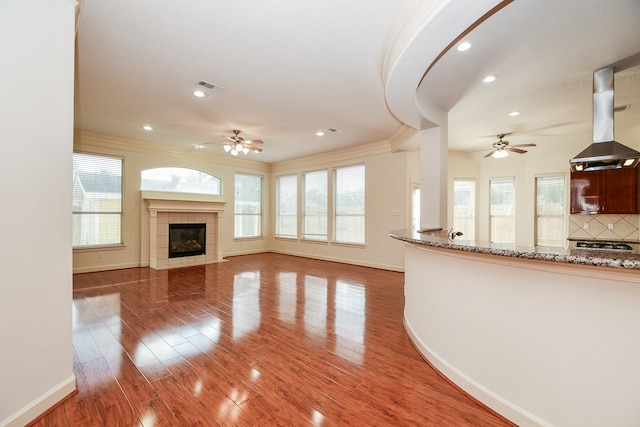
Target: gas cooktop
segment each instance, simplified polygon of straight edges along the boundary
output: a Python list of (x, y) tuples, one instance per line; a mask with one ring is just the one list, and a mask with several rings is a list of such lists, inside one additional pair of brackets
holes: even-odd
[(575, 245), (576, 249), (608, 250), (632, 251), (633, 247), (629, 244), (618, 242), (609, 242), (603, 241), (599, 242), (589, 241), (578, 241)]

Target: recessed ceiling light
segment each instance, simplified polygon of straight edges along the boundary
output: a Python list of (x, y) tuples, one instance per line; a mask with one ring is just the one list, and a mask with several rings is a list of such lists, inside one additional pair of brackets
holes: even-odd
[(514, 117), (520, 115), (520, 112), (518, 111), (513, 111), (509, 113), (509, 116)]
[(320, 131), (316, 132), (317, 137), (318, 136), (322, 136), (325, 135), (323, 131)]
[(142, 128), (146, 131), (151, 131), (153, 130), (152, 126), (148, 125), (143, 125)]
[(461, 43), (457, 46), (457, 50), (461, 52), (463, 52), (469, 50), (471, 46), (471, 43), (466, 41)]
[(198, 144), (193, 147), (196, 149), (203, 149), (204, 147), (204, 145)]
[(490, 76), (486, 76), (483, 80), (484, 83), (489, 83), (494, 82), (497, 78), (497, 76), (493, 75), (488, 75)]
[(206, 96), (205, 92), (201, 90), (195, 90), (194, 89), (193, 94), (195, 97), (202, 98)]

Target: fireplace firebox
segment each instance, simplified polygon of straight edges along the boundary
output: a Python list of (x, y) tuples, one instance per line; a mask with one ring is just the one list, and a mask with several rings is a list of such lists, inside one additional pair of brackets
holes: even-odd
[(206, 223), (195, 223), (185, 224), (181, 223), (179, 224), (169, 224), (169, 252), (168, 257), (173, 258), (205, 254), (206, 242)]

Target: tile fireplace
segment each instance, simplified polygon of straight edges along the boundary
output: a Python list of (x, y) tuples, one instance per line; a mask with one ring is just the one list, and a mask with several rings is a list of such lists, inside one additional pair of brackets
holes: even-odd
[(219, 221), (223, 216), (225, 202), (208, 200), (205, 196), (194, 195), (189, 199), (185, 198), (177, 199), (177, 196), (165, 193), (143, 192), (142, 198), (148, 207), (149, 223), (149, 266), (154, 269), (159, 270), (186, 266), (207, 264), (222, 261), (222, 252)]

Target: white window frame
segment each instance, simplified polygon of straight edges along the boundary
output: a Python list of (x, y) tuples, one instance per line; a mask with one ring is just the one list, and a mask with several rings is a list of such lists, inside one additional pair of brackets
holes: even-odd
[(421, 195), (420, 191), (420, 184), (417, 182), (411, 182), (411, 192), (410, 196), (411, 204), (411, 217), (410, 222), (414, 231), (417, 231), (421, 229), (421, 220), (420, 215), (421, 211), (420, 200)]
[[(298, 193), (299, 195), (298, 174), (290, 174), (288, 175), (281, 175), (276, 177), (276, 217), (275, 236), (279, 238), (283, 238), (298, 239), (298, 225), (299, 200)], [(295, 182), (295, 210), (293, 213), (285, 212), (286, 213), (281, 212), (281, 188), (280, 183), (282, 179), (293, 179)], [(294, 218), (294, 225), (295, 229), (293, 234), (286, 234), (282, 232), (282, 226), (281, 228), (282, 221), (285, 216)]]
[[(329, 225), (328, 220), (330, 208), (329, 205), (329, 176), (328, 169), (321, 169), (302, 173), (302, 199), (301, 222), (301, 240), (320, 242), (327, 242), (329, 237)], [(308, 213), (309, 210), (307, 206), (307, 184), (306, 177), (318, 173), (325, 173), (325, 200), (324, 213), (312, 214), (314, 215)], [(324, 233), (317, 233), (313, 234), (308, 232), (307, 227), (307, 218), (316, 217), (321, 222), (324, 215), (325, 228)]]
[[(333, 189), (333, 231), (334, 229), (333, 241), (337, 243), (357, 245), (364, 245), (366, 237), (366, 167), (364, 163), (335, 167), (333, 171), (334, 184)], [(338, 175), (339, 171), (349, 169), (355, 169), (360, 167), (362, 170), (362, 196), (363, 204), (361, 213), (339, 213), (340, 209), (338, 197), (339, 192), (338, 185), (340, 184), (338, 181)], [(361, 218), (361, 234), (360, 239), (349, 240), (348, 238), (343, 238), (339, 236), (338, 227), (339, 220), (346, 217)]]
[[(73, 152), (73, 159), (74, 165), (73, 170), (74, 174), (72, 183), (73, 201), (72, 211), (73, 233), (73, 249), (83, 249), (124, 246), (124, 161), (122, 157), (80, 152)], [(76, 192), (87, 192), (87, 183), (83, 184), (80, 175), (80, 169), (74, 166), (83, 157), (95, 157), (98, 161), (102, 159), (119, 162), (118, 172), (120, 177), (119, 192), (114, 193), (94, 192), (93, 201), (88, 202), (90, 206), (81, 208), (76, 202)], [(101, 237), (106, 229), (99, 224), (101, 216), (112, 219), (117, 216), (117, 228), (112, 231), (107, 230), (106, 233), (110, 235), (117, 235), (117, 238), (107, 239)], [(119, 199), (119, 208), (111, 210), (95, 210), (95, 198), (106, 201)], [(101, 202), (100, 206), (106, 204)], [(90, 173), (86, 168), (85, 172)], [(83, 205), (85, 204), (83, 196)], [(86, 224), (83, 228), (82, 224)]]
[[(472, 178), (463, 178), (459, 177), (453, 179), (453, 227), (455, 230), (463, 233), (461, 239), (468, 240), (476, 240), (476, 180)], [(472, 183), (472, 194), (470, 206), (468, 206), (471, 215), (457, 215), (456, 204), (456, 182)]]
[[(515, 244), (516, 234), (516, 186), (515, 177), (503, 177), (499, 178), (490, 178), (489, 189), (489, 233), (491, 243), (506, 244)], [(511, 182), (512, 189), (511, 204), (504, 209), (499, 210), (510, 212), (502, 213), (498, 213), (494, 212), (494, 205), (492, 204), (493, 194), (493, 183), (500, 181)], [(498, 234), (493, 232), (498, 228), (494, 224), (494, 219), (503, 223), (512, 228), (510, 235), (505, 238), (499, 238)]]
[(205, 172), (196, 169), (180, 167), (159, 167), (150, 169), (142, 170), (140, 176), (140, 187), (141, 191), (153, 191), (204, 194), (216, 195), (220, 195), (222, 190), (222, 182), (220, 178)]
[[(535, 175), (535, 246), (565, 247), (566, 239), (566, 214), (567, 210), (566, 195), (566, 174), (562, 173), (551, 174)], [(548, 214), (541, 214), (539, 210), (539, 181), (548, 179), (561, 179), (561, 203), (559, 207), (556, 202), (554, 207), (548, 205), (548, 210), (556, 211), (554, 215)], [(541, 225), (541, 221), (546, 220), (561, 220), (560, 226), (555, 228), (561, 231), (554, 236), (548, 235), (541, 239), (540, 233), (546, 228)], [(558, 209), (562, 212), (557, 213)]]
[[(245, 173), (236, 173), (234, 176), (234, 239), (244, 239), (259, 238), (263, 237), (264, 195), (264, 176)], [(240, 176), (249, 177), (254, 177), (260, 179), (260, 195), (258, 207), (260, 211), (256, 212), (243, 212), (238, 210), (239, 205), (238, 200), (238, 193), (237, 188), (238, 182), (237, 178)], [(257, 226), (258, 229), (256, 234), (241, 234), (239, 233), (243, 227), (239, 227), (239, 224), (242, 224), (245, 216), (252, 216), (257, 217), (258, 221)]]

